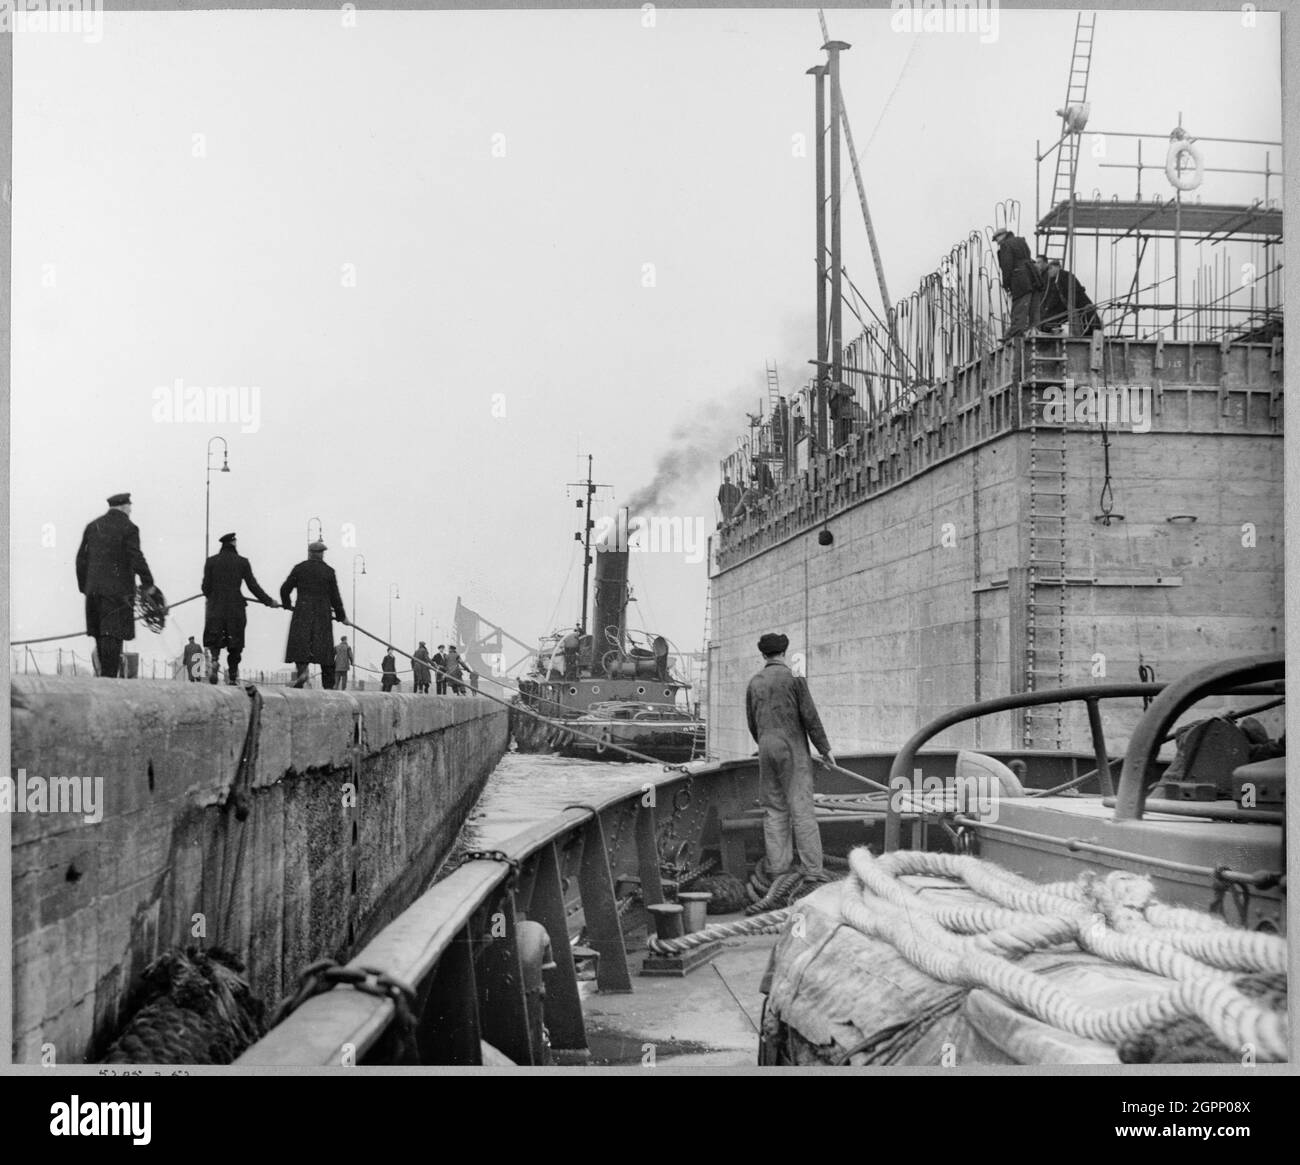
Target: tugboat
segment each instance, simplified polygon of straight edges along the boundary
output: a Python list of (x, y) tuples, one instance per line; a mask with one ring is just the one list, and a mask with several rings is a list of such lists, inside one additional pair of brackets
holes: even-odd
[(512, 709), (511, 728), (516, 747), (520, 752), (555, 752), (561, 755), (606, 760), (651, 760), (679, 763), (702, 758), (705, 750), (704, 721), (689, 707), (690, 684), (675, 673), (676, 659), (665, 636), (627, 628), (628, 584), (628, 510), (620, 509), (609, 528), (597, 539), (595, 550), (595, 588), (589, 629), (587, 618), (592, 535), (591, 502), (594, 491), (589, 460), (584, 550), (582, 617), (572, 629), (558, 631), (541, 639), (532, 672), (520, 681), (516, 707), (542, 714), (544, 721)]

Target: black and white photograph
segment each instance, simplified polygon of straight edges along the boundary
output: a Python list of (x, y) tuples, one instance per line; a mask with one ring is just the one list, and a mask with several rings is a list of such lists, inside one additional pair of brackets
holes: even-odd
[(1057, 1087), (1108, 1086), (1086, 1138), (1241, 1139), (1278, 1114), (1232, 1090), (1290, 1071), (1285, 681), (1287, 476), (1284, 228), (1300, 40), (1276, 3), (1180, 9), (1008, 7), (991, 0), (899, 0), (849, 8), (344, 4), (200, 9), (168, 0), (4, 0), (7, 484), (8, 767), (0, 777), (0, 1056), (55, 1090), (32, 1126), (40, 1133), (162, 1147), (163, 1096), (111, 1091), (146, 1078), (426, 1075), (814, 1076), (1065, 1077)]

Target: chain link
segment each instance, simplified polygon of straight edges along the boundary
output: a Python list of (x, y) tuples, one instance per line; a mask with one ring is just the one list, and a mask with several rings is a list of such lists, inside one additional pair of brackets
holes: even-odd
[(391, 1001), (394, 1007), (394, 1032), (399, 1053), (398, 1064), (420, 1064), (415, 1032), (416, 1024), (414, 1012), (417, 996), (412, 988), (377, 968), (344, 966), (331, 959), (323, 959), (309, 965), (300, 975), (298, 989), (292, 997), (282, 1002), (275, 1014), (271, 1026), (278, 1025), (309, 999), (328, 992), (340, 984), (351, 986), (360, 992)]

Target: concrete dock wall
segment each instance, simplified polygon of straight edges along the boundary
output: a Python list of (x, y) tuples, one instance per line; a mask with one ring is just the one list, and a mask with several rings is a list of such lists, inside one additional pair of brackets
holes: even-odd
[(195, 944), (229, 948), (247, 964), (253, 991), (271, 1007), (294, 988), (300, 970), (323, 956), (341, 959), (405, 908), (429, 881), (509, 741), (506, 709), (479, 698), (261, 689), (260, 726), (250, 740), (252, 701), (243, 689), (167, 682), (24, 677), (12, 680), (12, 775), (6, 791), (13, 812), (14, 1053), (16, 1062), (79, 1062), (100, 1056), (124, 1017), (126, 998), (147, 963), (168, 947)]

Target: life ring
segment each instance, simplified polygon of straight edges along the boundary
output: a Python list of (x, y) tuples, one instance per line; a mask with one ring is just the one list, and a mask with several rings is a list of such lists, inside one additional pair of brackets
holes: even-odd
[[(1165, 168), (1167, 179), (1177, 190), (1188, 191), (1198, 188), (1202, 183), (1204, 164), (1200, 150), (1192, 140), (1185, 138), (1176, 138), (1171, 140)], [(1192, 158), (1193, 168), (1189, 171), (1179, 171), (1179, 160), (1184, 153)]]
[(604, 729), (595, 744), (594, 750), (597, 755), (602, 755), (607, 751), (611, 738), (611, 734), (610, 729)]

